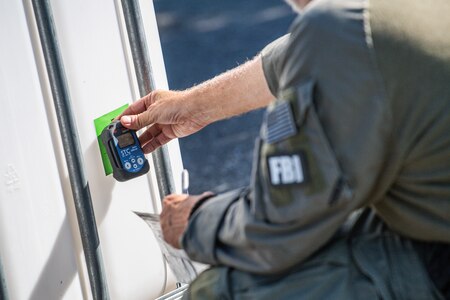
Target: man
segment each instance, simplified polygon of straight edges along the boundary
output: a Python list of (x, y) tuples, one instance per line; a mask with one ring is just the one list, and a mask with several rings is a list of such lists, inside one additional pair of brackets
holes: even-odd
[(133, 104), (120, 118), (125, 127), (137, 129), (149, 126), (140, 138), (144, 151), (148, 153), (174, 138), (189, 135), (215, 121), (267, 106), (267, 112), (255, 150), (253, 178), (249, 188), (215, 196), (208, 192), (198, 196), (170, 195), (164, 199), (161, 223), (166, 241), (174, 247), (184, 248), (190, 258), (213, 265), (191, 284), (187, 298), (194, 299), (440, 299), (450, 296), (449, 272), (450, 214), (450, 34), (450, 5), (446, 0), (424, 1), (398, 0), (322, 0), (308, 1), (292, 0), (300, 15), (292, 26), (291, 33), (267, 46), (259, 56), (239, 67), (186, 91), (156, 91)]

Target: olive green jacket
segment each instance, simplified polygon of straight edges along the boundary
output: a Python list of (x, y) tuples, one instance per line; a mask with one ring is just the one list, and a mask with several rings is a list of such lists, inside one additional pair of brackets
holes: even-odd
[(426, 1), (410, 0), (314, 0), (293, 24), (290, 34), (274, 42), (262, 51), (264, 72), (270, 89), (277, 99), (268, 107), (260, 138), (256, 144), (252, 183), (249, 188), (220, 195), (205, 202), (192, 216), (182, 240), (183, 247), (192, 259), (214, 265), (223, 265), (254, 274), (271, 274), (285, 271), (302, 262), (320, 249), (349, 222), (349, 216), (360, 208), (372, 207), (389, 228), (405, 237), (422, 240), (450, 242), (450, 3), (445, 0)]

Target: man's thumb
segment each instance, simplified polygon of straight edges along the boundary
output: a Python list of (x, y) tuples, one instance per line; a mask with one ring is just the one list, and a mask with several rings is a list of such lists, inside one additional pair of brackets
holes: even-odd
[(140, 114), (134, 115), (128, 115), (122, 116), (120, 120), (123, 126), (124, 126), (130, 129), (137, 130), (138, 130), (148, 125), (149, 125), (146, 119), (147, 115), (146, 116), (145, 112)]

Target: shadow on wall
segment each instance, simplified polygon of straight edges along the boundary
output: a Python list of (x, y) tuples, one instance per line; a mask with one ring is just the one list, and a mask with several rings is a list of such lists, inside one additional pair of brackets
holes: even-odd
[[(72, 236), (69, 221), (67, 215), (62, 223), (51, 252), (48, 259), (30, 296), (29, 300), (56, 299), (60, 299), (63, 297), (78, 271), (75, 257), (72, 255), (74, 247), (72, 240), (67, 238)], [(98, 194), (96, 198), (92, 199), (95, 210), (96, 223), (101, 224), (107, 214), (112, 198), (111, 192), (113, 189), (115, 181), (104, 175), (102, 168), (92, 168), (97, 173), (93, 174), (89, 174), (91, 179), (90, 184), (93, 186), (101, 186), (103, 192)], [(99, 149), (97, 145), (97, 141), (93, 141), (83, 156), (90, 157), (99, 156)], [(66, 187), (70, 187), (70, 181), (68, 177), (64, 177), (61, 181), (61, 186)], [(67, 212), (75, 214), (73, 204), (66, 203)], [(64, 191), (65, 199), (72, 199), (72, 195), (67, 195), (71, 191)], [(80, 253), (75, 253), (78, 258)], [(87, 294), (91, 291), (83, 291)]]
[[(78, 259), (80, 253), (76, 253), (76, 257), (73, 256), (74, 242), (72, 228), (76, 232), (79, 230), (77, 224), (69, 224), (71, 223), (66, 214), (60, 228), (51, 252), (48, 259), (43, 268), (29, 299), (35, 300), (48, 299), (59, 299), (63, 297), (78, 271), (81, 263)], [(50, 133), (53, 142), (55, 155), (57, 162), (58, 171), (67, 213), (75, 215), (74, 204), (67, 201), (72, 200), (72, 195), (70, 187), (70, 181), (65, 172), (66, 168), (64, 154), (59, 145), (60, 138), (58, 129), (58, 123), (54, 116), (54, 111), (51, 93), (48, 87), (47, 75), (42, 72), (38, 72)], [(111, 202), (111, 191), (114, 185), (114, 181), (106, 178), (102, 172), (102, 169), (98, 169), (97, 174), (87, 177), (95, 179), (90, 183), (104, 187), (104, 191), (98, 199), (92, 199), (95, 205), (96, 219), (98, 225), (102, 222), (107, 212)], [(36, 65), (38, 70), (46, 70), (44, 63), (41, 57), (41, 47), (36, 29), (35, 19), (30, 1), (23, 0), (23, 4), (33, 49)], [(96, 139), (88, 148), (84, 155), (98, 155), (98, 148)], [(90, 291), (83, 291), (85, 299)], [(89, 189), (88, 184), (84, 189)], [(84, 282), (84, 277), (79, 279)], [(84, 276), (81, 272), (79, 276)]]

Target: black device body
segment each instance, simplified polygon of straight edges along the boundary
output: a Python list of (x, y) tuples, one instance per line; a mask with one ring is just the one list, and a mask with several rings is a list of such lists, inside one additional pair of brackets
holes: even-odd
[(102, 131), (101, 136), (102, 143), (105, 147), (113, 169), (113, 177), (117, 180), (123, 182), (145, 174), (149, 171), (149, 163), (145, 157), (135, 131), (124, 127), (119, 121), (115, 121), (110, 124)]

